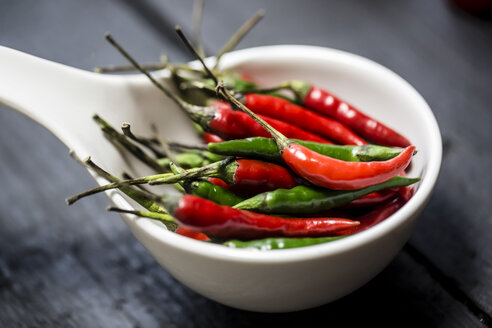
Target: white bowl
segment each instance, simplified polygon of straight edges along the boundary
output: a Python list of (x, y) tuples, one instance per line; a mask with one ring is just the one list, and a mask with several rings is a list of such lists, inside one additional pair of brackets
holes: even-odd
[[(331, 49), (308, 46), (283, 45), (253, 48), (233, 52), (223, 57), (222, 68), (234, 68), (247, 73), (265, 85), (274, 85), (279, 82), (291, 79), (302, 79), (329, 90), (405, 135), (419, 150), (413, 160), (409, 176), (422, 178), (414, 197), (397, 212), (386, 220), (372, 228), (351, 237), (330, 243), (303, 248), (268, 251), (229, 248), (197, 241), (167, 231), (148, 220), (122, 215), (134, 234), (160, 264), (182, 283), (204, 296), (220, 303), (244, 310), (268, 312), (282, 312), (306, 309), (333, 301), (357, 289), (374, 277), (391, 261), (408, 239), (421, 213), (430, 197), (439, 173), (442, 151), (440, 132), (435, 118), (426, 102), (414, 88), (399, 76), (377, 63), (353, 54)], [(113, 198), (117, 205), (125, 206), (126, 201), (115, 194)]]

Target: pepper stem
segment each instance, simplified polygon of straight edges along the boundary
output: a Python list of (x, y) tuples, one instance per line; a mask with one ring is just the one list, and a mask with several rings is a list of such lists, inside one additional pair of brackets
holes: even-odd
[(182, 30), (180, 26), (179, 25), (175, 27), (175, 29), (178, 35), (181, 39), (185, 45), (190, 51), (201, 63), (204, 69), (209, 76), (214, 80), (215, 84), (219, 83), (216, 77), (210, 70), (205, 63), (202, 57), (192, 45), (188, 38), (185, 35)]
[(305, 98), (310, 91), (311, 85), (305, 81), (299, 80), (290, 80), (292, 81), (287, 81), (277, 85), (273, 87), (267, 88), (244, 90), (240, 91), (244, 94), (251, 93), (268, 94), (275, 93), (282, 90), (288, 90), (292, 92), (295, 98), (296, 103), (302, 104)]
[(156, 145), (155, 138), (151, 138), (153, 139), (139, 137), (134, 134), (131, 129), (131, 125), (128, 123), (124, 123), (121, 125), (121, 129), (124, 135), (128, 138), (135, 141), (149, 149), (158, 158), (165, 157), (165, 154), (158, 149), (157, 150)]
[(174, 174), (171, 173), (167, 173), (163, 174), (152, 175), (135, 179), (123, 180), (116, 182), (111, 183), (91, 189), (70, 197), (66, 199), (66, 202), (69, 206), (84, 197), (98, 193), (104, 191), (112, 189), (120, 188), (132, 185), (145, 184), (150, 182), (150, 181), (171, 176)]
[[(162, 213), (167, 214), (167, 210), (159, 204), (161, 197), (150, 192), (146, 190), (140, 190), (133, 187), (122, 187), (121, 191), (145, 208), (150, 211)], [(93, 162), (90, 157), (89, 157), (84, 160), (82, 160), (76, 155), (74, 151), (70, 151), (70, 156), (75, 160), (82, 166), (87, 167), (91, 169), (97, 174), (107, 180), (111, 182), (119, 182), (120, 180), (103, 169)]]
[(221, 80), (217, 87), (217, 93), (232, 104), (233, 106), (246, 113), (251, 117), (259, 124), (272, 136), (275, 141), (280, 152), (281, 152), (286, 148), (292, 143), (289, 139), (275, 129), (265, 121), (259, 117), (242, 103), (232, 96), (224, 86)]
[(122, 146), (137, 158), (151, 168), (159, 172), (166, 171), (163, 167), (159, 165), (157, 161), (144, 152), (141, 148), (134, 144), (133, 142), (129, 141), (125, 135), (121, 134), (115, 129), (107, 122), (96, 114), (93, 117), (94, 121), (98, 124), (105, 135), (113, 142)]
[(203, 107), (190, 104), (186, 102), (171, 92), (167, 89), (159, 82), (155, 79), (143, 68), (138, 64), (134, 58), (115, 41), (111, 34), (107, 33), (105, 36), (108, 42), (116, 48), (137, 70), (146, 75), (149, 80), (160, 90), (170, 98), (182, 109), (186, 112), (193, 121), (198, 123), (203, 126), (208, 122), (215, 112), (214, 108), (208, 107)]
[[(104, 73), (123, 72), (127, 72), (134, 71), (135, 67), (132, 65), (114, 65), (112, 66), (96, 67), (92, 70), (96, 73)], [(167, 65), (160, 63), (156, 64), (142, 64), (141, 67), (149, 71), (164, 69)]]
[(217, 69), (219, 64), (220, 60), (224, 54), (232, 50), (253, 27), (264, 17), (265, 13), (265, 9), (260, 9), (252, 16), (235, 32), (222, 48), (216, 56), (216, 61), (213, 70)]
[(112, 211), (122, 213), (132, 214), (141, 217), (149, 218), (155, 220), (162, 222), (166, 227), (169, 231), (175, 231), (178, 226), (174, 221), (173, 217), (171, 215), (167, 214), (152, 212), (146, 211), (132, 210), (128, 210), (111, 206), (107, 207), (107, 211)]
[(220, 173), (222, 168), (226, 166), (232, 162), (234, 158), (233, 157), (229, 157), (219, 162), (212, 163), (203, 167), (194, 169), (186, 170), (188, 171), (175, 175), (167, 176), (149, 181), (149, 185), (167, 184), (176, 183), (185, 180), (195, 179), (205, 177), (214, 177)]
[(183, 149), (190, 150), (196, 150), (209, 151), (208, 146), (204, 145), (191, 145), (178, 142), (174, 141), (167, 142), (171, 148)]

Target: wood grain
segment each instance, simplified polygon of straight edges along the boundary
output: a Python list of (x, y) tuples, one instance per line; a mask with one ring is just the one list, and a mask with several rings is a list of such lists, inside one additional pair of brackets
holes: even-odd
[[(235, 310), (203, 298), (179, 283), (157, 264), (132, 236), (118, 216), (104, 212), (107, 201), (104, 196), (96, 196), (67, 208), (63, 198), (95, 185), (88, 174), (69, 158), (67, 149), (48, 132), (23, 116), (2, 107), (0, 111), (0, 179), (3, 187), (0, 193), (0, 327), (62, 326), (66, 327), (107, 326), (130, 327), (194, 327), (265, 326), (274, 322), (280, 325), (306, 324), (320, 319), (331, 324), (389, 324), (401, 326), (484, 327), (475, 313), (440, 280), (419, 257), (404, 251), (376, 278), (358, 291), (332, 304), (296, 313), (271, 315)], [(259, 7), (264, 7), (268, 15), (238, 47), (286, 43), (328, 46), (360, 54), (387, 66), (405, 78), (423, 94), (437, 117), (445, 143), (445, 155), (437, 188), (410, 242), (439, 272), (444, 273), (469, 301), (490, 315), (492, 311), (492, 204), (491, 152), (492, 100), (492, 21), (477, 19), (447, 7), (444, 1), (315, 1), (300, 3), (296, 1), (254, 1), (234, 2), (211, 0), (205, 4), (203, 37), (207, 51), (218, 50), (231, 33)], [(111, 31), (143, 62), (156, 61), (163, 50), (174, 60), (190, 59), (171, 31), (161, 29), (178, 24), (190, 29), (192, 1), (144, 1), (142, 6), (129, 1), (40, 2), (30, 1), (0, 3), (0, 44), (87, 70), (99, 65), (124, 63), (118, 54), (102, 40), (104, 32)]]

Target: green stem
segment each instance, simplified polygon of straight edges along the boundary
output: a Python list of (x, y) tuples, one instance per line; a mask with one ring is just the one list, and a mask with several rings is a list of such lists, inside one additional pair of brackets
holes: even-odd
[(141, 217), (149, 218), (155, 220), (162, 222), (165, 225), (167, 229), (171, 231), (175, 231), (176, 230), (178, 226), (174, 221), (173, 217), (171, 216), (172, 215), (153, 212), (134, 210), (128, 210), (111, 206), (107, 208), (108, 211), (112, 211), (122, 213), (132, 214)]
[(194, 169), (190, 169), (185, 172), (175, 175), (168, 176), (153, 180), (148, 183), (151, 185), (165, 184), (176, 183), (185, 180), (195, 179), (203, 177), (210, 177), (215, 176), (221, 172), (222, 167), (225, 167), (235, 159), (230, 157), (221, 161), (213, 163), (203, 167)]
[(102, 130), (109, 138), (111, 140), (122, 146), (137, 158), (150, 167), (158, 172), (163, 172), (165, 169), (159, 165), (157, 161), (153, 158), (146, 154), (142, 149), (131, 142), (125, 136), (121, 134), (117, 131), (107, 122), (96, 114), (92, 117), (95, 120)]
[[(253, 88), (240, 91), (244, 94), (250, 93), (261, 94), (274, 94), (279, 92), (277, 91), (287, 90), (291, 91), (295, 98), (295, 103), (302, 104), (305, 98), (309, 92), (311, 88), (310, 84), (304, 81), (300, 80), (292, 80), (290, 81), (284, 82), (276, 86), (269, 88)], [(282, 97), (281, 93), (276, 95)]]
[[(115, 66), (96, 67), (92, 70), (96, 73), (105, 73), (122, 72), (126, 72), (135, 71), (135, 67), (131, 65), (113, 65)], [(158, 64), (144, 64), (140, 65), (146, 70), (152, 71), (154, 70), (158, 70), (166, 68), (165, 64), (160, 63)]]
[(129, 123), (123, 123), (121, 127), (122, 130), (124, 135), (128, 138), (137, 142), (146, 147), (151, 151), (152, 151), (157, 158), (164, 157), (166, 155), (155, 147), (155, 143), (152, 141), (153, 139), (144, 138), (135, 136), (131, 130), (131, 127)]
[(106, 35), (106, 39), (138, 70), (149, 78), (150, 81), (160, 90), (175, 102), (180, 108), (184, 110), (189, 117), (195, 122), (202, 124), (206, 124), (215, 113), (215, 109), (213, 108), (197, 106), (188, 103), (172, 93), (167, 89), (159, 82), (153, 78), (150, 74), (137, 63), (134, 58), (119, 45), (109, 33)]
[(197, 150), (208, 151), (208, 149), (207, 145), (191, 145), (178, 142), (174, 141), (167, 142), (171, 148), (174, 148), (188, 150)]
[(217, 87), (217, 93), (232, 104), (234, 108), (235, 107), (246, 113), (251, 117), (259, 124), (272, 136), (278, 146), (280, 153), (292, 143), (292, 142), (282, 134), (276, 130), (270, 125), (265, 121), (259, 117), (243, 104), (231, 95), (227, 89), (226, 89), (223, 84), (221, 80)]
[(209, 76), (214, 80), (215, 84), (219, 83), (216, 77), (210, 70), (205, 63), (202, 57), (195, 49), (192, 45), (188, 38), (185, 35), (180, 26), (176, 26), (176, 31), (178, 35), (181, 39), (185, 45), (190, 51), (201, 63), (204, 69)]
[(132, 185), (144, 184), (148, 183), (153, 180), (165, 178), (174, 175), (171, 173), (166, 173), (164, 174), (160, 174), (154, 175), (133, 179), (127, 180), (123, 180), (94, 188), (83, 192), (73, 196), (66, 199), (67, 204), (70, 205), (74, 203), (84, 197), (98, 193), (104, 191), (112, 189), (120, 188)]
[[(146, 190), (140, 190), (133, 187), (122, 187), (121, 191), (145, 208), (150, 211), (166, 214), (168, 213), (164, 207), (157, 202), (160, 201), (161, 197), (150, 192)], [(92, 170), (98, 175), (111, 182), (119, 182), (120, 180), (103, 169), (93, 162), (90, 157), (89, 157), (83, 161), (79, 159), (80, 158), (72, 150), (70, 153), (71, 157), (79, 163), (79, 164)]]
[[(152, 192), (141, 185), (136, 185), (132, 188), (136, 188), (139, 189), (146, 198), (157, 200), (158, 202), (161, 198), (162, 197)], [(136, 178), (132, 176), (126, 172), (122, 172), (122, 178), (125, 180), (131, 180)], [(116, 180), (112, 180), (108, 179), (107, 180), (111, 182), (118, 182), (122, 180), (116, 178)], [(92, 164), (88, 163), (86, 164), (90, 165)]]

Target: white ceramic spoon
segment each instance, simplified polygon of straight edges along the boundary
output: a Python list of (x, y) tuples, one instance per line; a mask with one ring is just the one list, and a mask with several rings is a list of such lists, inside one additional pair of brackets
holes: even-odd
[[(129, 215), (121, 215), (139, 241), (145, 246), (158, 262), (179, 280), (201, 294), (224, 304), (247, 310), (275, 312), (299, 310), (323, 304), (343, 296), (364, 284), (385, 267), (407, 240), (435, 185), (441, 162), (441, 139), (436, 121), (429, 107), (418, 93), (404, 80), (384, 67), (361, 57), (332, 49), (304, 46), (273, 46), (242, 50), (223, 56), (222, 65), (247, 72), (267, 85), (294, 78), (307, 80), (322, 87), (326, 87), (407, 136), (417, 147), (419, 153), (413, 160), (410, 176), (422, 176), (422, 181), (414, 197), (391, 218), (360, 234), (328, 244), (289, 250), (267, 251), (238, 250), (200, 242), (176, 235), (147, 219), (138, 219)], [(125, 161), (109, 142), (105, 140), (91, 118), (95, 112), (116, 126), (129, 121), (136, 133), (145, 133), (152, 122), (157, 123), (164, 136), (183, 141), (195, 141), (194, 132), (187, 118), (143, 76), (106, 76), (83, 71), (47, 61), (8, 48), (0, 47), (0, 103), (23, 113), (48, 129), (81, 157), (91, 155), (95, 161), (110, 172), (120, 172), (124, 169), (136, 174), (141, 174), (141, 168)], [(115, 205), (125, 208), (132, 207), (117, 190), (107, 193)], [(155, 73), (164, 83), (168, 75), (165, 70)], [(98, 183), (103, 184), (105, 180), (97, 179)]]

